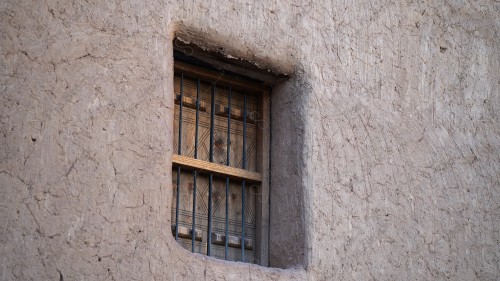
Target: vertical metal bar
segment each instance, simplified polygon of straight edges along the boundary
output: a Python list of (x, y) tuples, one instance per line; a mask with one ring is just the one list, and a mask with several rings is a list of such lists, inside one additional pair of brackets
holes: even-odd
[[(193, 187), (193, 198), (192, 221), (192, 226), (191, 230), (192, 234), (192, 239), (191, 244), (192, 248), (192, 252), (194, 252), (194, 248), (196, 232), (195, 230), (196, 228), (196, 203), (197, 181), (197, 170), (194, 170)], [(200, 85), (200, 81), (201, 80), (197, 79), (197, 84), (196, 113), (196, 118), (195, 137), (195, 141), (194, 158), (197, 159), (198, 141), (198, 136), (199, 114), (199, 107), (200, 103), (199, 98)]]
[[(211, 254), (211, 246), (212, 240), (211, 236), (212, 232), (212, 202), (213, 180), (213, 175), (214, 174), (210, 173), (209, 178), (209, 196), (208, 201), (209, 199), (208, 206), (208, 228), (207, 255), (210, 256)], [(216, 86), (215, 82), (212, 86), (211, 106), (210, 141), (210, 147), (209, 156), (210, 162), (213, 162), (214, 138), (214, 122), (215, 100)]]
[(243, 145), (242, 149), (243, 153), (243, 157), (242, 162), (243, 162), (242, 167), (244, 169), (246, 169), (246, 128), (247, 110), (247, 95), (245, 91), (244, 93), (244, 99), (243, 118)]
[(194, 247), (196, 235), (196, 210), (196, 196), (197, 176), (197, 172), (198, 171), (194, 170), (194, 176), (193, 181), (194, 179), (193, 186), (193, 200), (192, 219), (192, 225), (191, 229), (192, 241), (191, 240), (192, 251), (194, 254), (195, 245)]
[[(183, 94), (183, 73), (181, 73), (180, 90), (179, 112), (179, 125), (178, 146), (178, 155), (181, 155), (182, 149), (182, 126)], [(180, 166), (178, 166), (177, 173), (177, 177), (176, 198), (176, 211), (175, 232), (175, 239), (178, 240), (178, 236), (179, 216), (179, 202), (180, 184), (181, 170)]]
[[(267, 203), (268, 212), (269, 216), (267, 221), (268, 225), (270, 225), (271, 211), (272, 201), (271, 203), (272, 198), (271, 193), (272, 195), (272, 188), (270, 179), (272, 179), (271, 169), (272, 165), (271, 145), (269, 145), (268, 150), (267, 152), (269, 156), (268, 171), (268, 205)], [(271, 97), (273, 97), (272, 92), (272, 88), (270, 85), (269, 90), (268, 98), (269, 102), (268, 108), (269, 120), (268, 119), (269, 128), (265, 131), (270, 134), (269, 135), (269, 144), (273, 144), (272, 133), (272, 123), (273, 125), (272, 118), (272, 114), (271, 114), (273, 106)], [(267, 229), (268, 239), (267, 241), (271, 241), (271, 232), (268, 227)], [(265, 251), (267, 252), (267, 259), (269, 262), (269, 258), (270, 256), (269, 251)]]
[(200, 91), (200, 79), (197, 79), (197, 89), (196, 108), (196, 119), (195, 138), (195, 143), (194, 158), (197, 159), (198, 157), (197, 153), (198, 151), (198, 136), (199, 128), (198, 130), (199, 120), (199, 115), (200, 99), (199, 95)]
[(229, 87), (228, 100), (228, 114), (227, 133), (227, 166), (231, 165), (230, 164), (230, 141), (231, 143), (230, 134), (231, 116), (232, 110), (231, 101), (232, 95), (232, 91), (231, 87)]
[(178, 240), (178, 236), (179, 216), (179, 201), (180, 183), (180, 177), (181, 169), (179, 165), (177, 168), (177, 178), (176, 197), (176, 211), (175, 230), (175, 240)]
[(212, 201), (213, 181), (213, 174), (209, 174), (209, 196), (208, 201), (209, 199), (208, 206), (208, 234), (207, 241), (207, 255), (211, 257), (212, 231)]
[[(225, 202), (225, 258), (227, 261), (228, 255), (228, 229), (229, 203), (228, 205), (229, 199), (228, 201), (229, 193), (229, 177), (226, 177)], [(227, 166), (230, 166), (230, 146), (231, 140), (230, 136), (231, 116), (232, 111), (231, 106), (231, 100), (232, 90), (230, 86), (229, 88), (228, 99), (228, 112), (227, 135)]]
[(210, 141), (209, 160), (211, 162), (213, 162), (214, 141), (214, 122), (215, 102), (215, 96), (216, 86), (215, 82), (212, 86), (211, 103), (211, 110), (210, 129)]
[[(245, 239), (245, 180), (243, 180), (242, 183), (242, 224), (241, 245), (241, 261), (245, 261), (244, 245)], [(244, 96), (243, 117), (243, 145), (242, 149), (243, 157), (243, 161), (242, 168), (246, 170), (246, 128), (247, 106), (247, 96), (246, 92), (244, 92)]]

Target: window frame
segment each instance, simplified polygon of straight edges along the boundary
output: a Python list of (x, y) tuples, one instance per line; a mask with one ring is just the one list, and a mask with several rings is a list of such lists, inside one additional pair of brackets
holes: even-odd
[[(255, 195), (256, 222), (255, 229), (254, 258), (257, 264), (264, 266), (269, 266), (269, 221), (270, 157), (270, 139), (271, 135), (270, 120), (271, 112), (270, 97), (271, 91), (269, 86), (248, 80), (227, 71), (220, 72), (183, 62), (178, 59), (174, 59), (174, 73), (183, 73), (188, 75), (202, 78), (210, 81), (215, 80), (217, 84), (228, 84), (235, 87), (250, 89), (258, 93), (257, 98), (257, 106), (259, 117), (257, 120), (257, 145), (256, 150), (257, 156), (257, 172), (250, 171), (243, 169), (231, 167), (185, 156), (178, 155), (176, 150), (172, 154), (172, 169), (183, 168), (224, 177), (228, 177), (232, 179), (241, 180), (260, 184), (259, 190)], [(178, 237), (179, 229), (177, 218), (173, 230), (175, 232), (174, 237)], [(212, 246), (208, 245), (211, 239), (207, 242), (207, 248)], [(212, 233), (207, 233), (208, 237), (212, 236)], [(178, 95), (174, 92), (174, 98)], [(195, 238), (198, 239), (197, 233)]]

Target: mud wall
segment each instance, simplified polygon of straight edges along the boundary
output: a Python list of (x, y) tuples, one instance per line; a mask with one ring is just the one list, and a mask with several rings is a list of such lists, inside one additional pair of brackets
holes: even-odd
[[(407, 280), (453, 279), (458, 280), (498, 280), (500, 273), (500, 3), (492, 1), (397, 1), (317, 1), (313, 2), (195, 1), (3, 1), (0, 5), (0, 160), (0, 280)], [(232, 56), (243, 58), (291, 75), (291, 79), (276, 87), (273, 103), (273, 154), (284, 166), (273, 163), (275, 195), (284, 194), (285, 201), (272, 200), (271, 215), (280, 213), (283, 219), (271, 221), (271, 230), (286, 231), (299, 242), (287, 255), (285, 246), (276, 244), (275, 264), (286, 269), (268, 268), (216, 260), (184, 251), (172, 238), (170, 231), (172, 127), (173, 117), (172, 39), (179, 32)], [(296, 206), (296, 221), (281, 208)]]

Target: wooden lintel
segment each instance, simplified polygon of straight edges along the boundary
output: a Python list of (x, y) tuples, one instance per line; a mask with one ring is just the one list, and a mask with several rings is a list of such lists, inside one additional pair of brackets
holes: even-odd
[(179, 166), (184, 167), (190, 169), (195, 169), (207, 173), (212, 173), (216, 175), (229, 177), (233, 179), (246, 180), (253, 182), (262, 182), (262, 175), (263, 174), (242, 169), (231, 167), (224, 165), (209, 162), (184, 156), (173, 154), (172, 157), (172, 162), (174, 167)]
[(195, 76), (200, 76), (217, 82), (229, 84), (235, 86), (253, 90), (259, 92), (269, 89), (269, 86), (262, 85), (257, 83), (249, 82), (249, 81), (232, 77), (228, 78), (224, 72), (220, 72), (210, 71), (200, 67), (195, 66), (185, 63), (178, 61), (174, 61), (174, 69), (179, 72), (183, 72), (191, 74)]

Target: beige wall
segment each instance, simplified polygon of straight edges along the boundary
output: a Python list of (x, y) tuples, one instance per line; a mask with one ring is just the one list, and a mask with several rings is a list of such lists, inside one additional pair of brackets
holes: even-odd
[[(437, 279), (470, 280), (496, 280), (500, 279), (500, 6), (496, 1), (432, 1), (428, 3), (377, 1), (282, 1), (278, 3), (251, 1), (189, 1), (179, 2), (145, 1), (39, 1), (5, 0), (0, 3), (0, 145), (0, 280), (225, 280), (426, 280)], [(285, 196), (302, 208), (297, 219), (304, 227), (289, 227), (305, 239), (304, 266), (286, 270), (223, 262), (184, 251), (170, 236), (172, 107), (172, 41), (175, 31), (209, 46), (223, 47), (225, 52), (292, 75), (292, 79), (279, 87), (275, 106), (284, 112), (272, 112), (283, 143), (272, 143), (277, 150), (286, 145), (297, 150), (288, 160), (298, 184), (292, 189), (301, 196)], [(292, 116), (298, 126), (279, 127), (282, 116)]]

